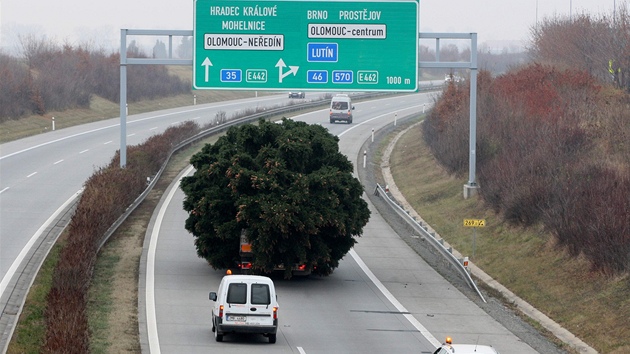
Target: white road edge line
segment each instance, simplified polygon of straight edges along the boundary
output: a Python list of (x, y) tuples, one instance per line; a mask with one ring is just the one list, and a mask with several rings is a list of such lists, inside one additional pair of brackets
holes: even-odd
[[(25, 152), (58, 142), (71, 138), (83, 135), (92, 133), (98, 131), (115, 127), (120, 126), (120, 123), (115, 124), (87, 131), (71, 135), (36, 145), (13, 153), (2, 156), (0, 156), (0, 160)], [(176, 114), (188, 113), (200, 110), (203, 110), (211, 108), (214, 109), (234, 105), (238, 107), (238, 103), (228, 103), (224, 104), (216, 104), (210, 107), (206, 107), (196, 108), (170, 113), (160, 114), (144, 118), (137, 119), (128, 121), (127, 124), (132, 124), (134, 123), (152, 119), (160, 118)], [(258, 101), (266, 101), (276, 99), (272, 95), (271, 97), (257, 98)], [(114, 117), (111, 119), (118, 118), (120, 117)]]
[(13, 277), (17, 269), (32, 247), (35, 242), (40, 236), (66, 207), (70, 204), (83, 192), (83, 188), (72, 196), (55, 211), (49, 218), (34, 234), (23, 248), (18, 256), (14, 261), (0, 283), (0, 297), (4, 296), (4, 291), (6, 290), (6, 286)]
[(158, 213), (151, 235), (147, 257), (145, 302), (146, 308), (147, 331), (150, 353), (155, 354), (160, 354), (160, 347), (157, 327), (157, 323), (155, 307), (155, 293), (154, 289), (155, 283), (155, 263), (157, 243), (162, 222), (168, 207), (175, 193), (178, 189), (179, 183), (183, 177), (188, 175), (195, 168), (191, 165), (180, 178), (177, 184), (171, 188)]
[[(408, 312), (404, 306), (398, 301), (376, 277), (367, 266), (355, 251), (352, 249), (349, 253), (369, 278), (382, 293), (400, 312), (405, 313), (404, 316), (430, 343), (436, 347), (440, 347), (441, 343), (412, 315), (407, 313)], [(423, 106), (423, 104), (420, 104), (392, 112), (367, 120), (347, 129), (337, 136), (341, 136), (360, 125), (361, 125), (375, 119), (378, 119), (385, 116), (391, 116), (391, 113), (395, 113)]]
[(0, 189), (0, 193), (2, 193), (11, 188), (9, 187), (7, 187), (5, 188), (1, 190)]
[[(157, 329), (157, 322), (155, 308), (155, 293), (154, 289), (155, 281), (155, 260), (158, 237), (162, 222), (169, 204), (178, 188), (173, 186), (168, 194), (158, 213), (151, 235), (147, 258), (146, 283), (145, 300), (147, 327), (147, 331), (149, 346), (149, 351), (153, 354), (161, 354)], [(382, 284), (367, 267), (354, 250), (350, 250), (350, 254), (377, 287), (400, 312), (408, 312)], [(425, 329), (423, 325), (410, 314), (403, 315), (414, 325), (426, 339), (437, 347), (442, 344)], [(190, 174), (194, 167), (190, 166), (178, 181), (179, 183), (183, 177)], [(300, 354), (307, 354), (301, 347), (297, 347)], [(351, 127), (337, 136), (342, 135), (360, 124)], [(418, 105), (396, 111), (401, 111), (422, 106)], [(387, 115), (383, 115), (370, 119), (369, 121), (380, 118)]]
[(29, 178), (37, 174), (39, 172), (34, 172), (26, 176), (26, 178)]
[(409, 314), (407, 309), (398, 301), (371, 271), (356, 252), (352, 248), (349, 253), (365, 273), (386, 298), (395, 306), (397, 310), (404, 314), (404, 316), (430, 343), (436, 347), (441, 347), (441, 342), (436, 339), (413, 315)]

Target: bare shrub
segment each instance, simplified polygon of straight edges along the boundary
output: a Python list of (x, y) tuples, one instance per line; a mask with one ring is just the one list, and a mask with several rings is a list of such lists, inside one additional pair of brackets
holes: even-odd
[[(0, 100), (0, 120), (15, 119), (35, 113), (40, 115), (52, 110), (63, 110), (75, 108), (89, 108), (92, 95), (97, 95), (114, 102), (119, 102), (120, 70), (120, 57), (119, 53), (107, 54), (100, 50), (94, 50), (88, 46), (74, 46), (67, 43), (61, 46), (47, 40), (30, 37), (21, 38), (22, 42), (24, 60), (19, 60), (1, 54), (0, 69), (0, 93), (5, 93)], [(128, 101), (133, 102), (145, 99), (153, 99), (190, 92), (191, 88), (190, 83), (183, 81), (174, 75), (170, 75), (165, 65), (129, 65), (127, 82), (128, 88)], [(144, 57), (138, 48), (129, 46), (129, 57)]]
[(20, 62), (16, 59), (0, 53), (0, 121), (16, 119), (33, 111), (33, 105), (29, 98), (32, 94), (32, 78), (27, 66)]
[[(628, 153), (627, 96), (609, 93), (596, 84), (594, 78), (583, 71), (571, 70), (559, 70), (550, 66), (533, 64), (494, 79), (481, 72), (479, 84), (477, 139), (477, 174), (481, 187), (480, 194), (486, 205), (511, 224), (527, 227), (541, 223), (557, 237), (559, 245), (575, 256), (584, 255), (589, 259), (594, 270), (610, 273), (627, 271), (630, 267), (628, 260), (630, 253), (630, 167)], [(423, 136), (436, 158), (451, 174), (462, 174), (467, 167), (468, 139), (467, 88), (449, 84), (423, 126)]]
[(154, 175), (164, 163), (175, 145), (200, 131), (198, 125), (192, 122), (187, 122), (176, 127), (170, 127), (162, 134), (151, 137), (143, 144), (129, 147), (127, 168), (119, 169), (119, 153), (115, 156), (109, 165), (98, 170), (87, 180), (79, 203), (70, 223), (68, 241), (60, 253), (58, 264), (54, 271), (51, 289), (47, 297), (46, 320), (46, 337), (42, 351), (48, 353), (89, 353), (89, 336), (87, 322), (87, 293), (99, 247), (107, 231), (143, 191), (146, 187), (146, 177)]

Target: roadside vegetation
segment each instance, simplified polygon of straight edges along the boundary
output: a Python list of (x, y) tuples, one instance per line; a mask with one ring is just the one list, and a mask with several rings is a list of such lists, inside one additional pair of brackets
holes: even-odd
[[(469, 232), (458, 222), (464, 217), (487, 218), (489, 226), (480, 235), (474, 262), (506, 286), (603, 353), (625, 353), (630, 351), (630, 299), (630, 186), (630, 98), (628, 94), (630, 82), (630, 19), (624, 6), (614, 18), (579, 15), (573, 21), (561, 18), (547, 19), (533, 30), (531, 54), (536, 63), (515, 67), (498, 77), (484, 71), (479, 78), (477, 150), (479, 198), (465, 201), (460, 197), (468, 160), (467, 83), (449, 86), (428, 118), (423, 131), (417, 130), (400, 140), (392, 165), (396, 180), (411, 204), (433, 227), (461, 252), (471, 254)], [(112, 337), (103, 336), (110, 324), (90, 322), (89, 298), (101, 313), (119, 313), (103, 285), (114, 281), (130, 270), (117, 267), (117, 274), (107, 274), (107, 268), (120, 263), (119, 252), (97, 259), (97, 244), (119, 211), (118, 205), (128, 205), (152, 174), (169, 148), (161, 142), (183, 138), (179, 127), (164, 136), (128, 152), (128, 174), (116, 170), (116, 158), (85, 183), (97, 186), (92, 195), (87, 189), (77, 214), (38, 277), (39, 288), (30, 295), (8, 353), (39, 352), (94, 352), (139, 351), (136, 339), (125, 350), (112, 344)], [(0, 142), (48, 131), (53, 115), (59, 128), (118, 116), (118, 60), (116, 54), (35, 41), (25, 47), (25, 57), (18, 59), (0, 53)], [(130, 85), (130, 114), (183, 105), (193, 101), (187, 69), (158, 67), (134, 74), (139, 82)], [(205, 91), (196, 93), (198, 104), (253, 95), (249, 92), (238, 93)], [(124, 181), (125, 195), (116, 194), (115, 187), (98, 184), (103, 181)], [(119, 335), (137, 338), (137, 321), (123, 322), (133, 328)], [(100, 204), (107, 209), (94, 219), (91, 208)], [(186, 125), (180, 128), (190, 134), (197, 129)], [(90, 286), (101, 298), (88, 295)], [(112, 247), (124, 253), (125, 247)], [(127, 297), (138, 296), (132, 290)], [(101, 261), (103, 268), (94, 268)]]
[[(513, 69), (497, 78), (482, 70), (478, 82), (477, 141), (476, 154), (479, 195), (474, 201), (459, 200), (468, 172), (469, 97), (467, 84), (449, 84), (422, 126), (402, 139), (392, 167), (397, 182), (416, 211), (457, 249), (471, 256), (471, 232), (460, 225), (463, 218), (486, 218), (490, 227), (480, 230), (481, 235), (473, 261), (494, 278), (602, 353), (627, 353), (630, 349), (630, 327), (626, 324), (630, 314), (630, 196), (630, 100), (627, 71), (630, 65), (626, 60), (630, 49), (628, 12), (623, 7), (615, 21), (608, 17), (594, 18), (584, 14), (572, 20), (559, 18), (549, 19), (533, 30), (532, 54), (536, 61)], [(424, 163), (434, 159), (441, 168), (430, 170)]]
[[(78, 46), (60, 45), (44, 39), (26, 38), (23, 42), (23, 52), (21, 57), (16, 57), (0, 52), (0, 143), (6, 142), (51, 131), (54, 123), (55, 130), (120, 116), (119, 95), (120, 60), (118, 54), (94, 49), (87, 45)], [(216, 102), (232, 99), (254, 97), (264, 92), (213, 90), (198, 90), (193, 93), (191, 89), (192, 68), (183, 66), (139, 65), (128, 67), (128, 115), (188, 105)], [(148, 57), (132, 42), (128, 49), (130, 57)]]

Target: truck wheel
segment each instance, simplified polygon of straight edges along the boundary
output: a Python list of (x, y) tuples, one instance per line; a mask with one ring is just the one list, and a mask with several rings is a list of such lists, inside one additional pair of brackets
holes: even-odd
[(269, 343), (273, 344), (276, 343), (277, 337), (277, 335), (275, 334), (270, 334), (268, 335), (269, 339)]

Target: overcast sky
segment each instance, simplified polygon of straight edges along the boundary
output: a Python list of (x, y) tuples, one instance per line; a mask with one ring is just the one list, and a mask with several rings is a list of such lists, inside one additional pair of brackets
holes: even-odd
[[(43, 36), (54, 39), (61, 43), (68, 41), (72, 43), (90, 43), (99, 47), (116, 48), (120, 45), (120, 28), (139, 29), (174, 29), (193, 30), (193, 1), (169, 0), (0, 0), (0, 46), (6, 50), (15, 50), (18, 34), (34, 34), (38, 38)], [(477, 32), (479, 43), (507, 40), (525, 42), (529, 39), (529, 28), (538, 20), (557, 15), (562, 17), (585, 12), (596, 15), (612, 13), (614, 4), (619, 6), (624, 0), (420, 0), (420, 32)]]

